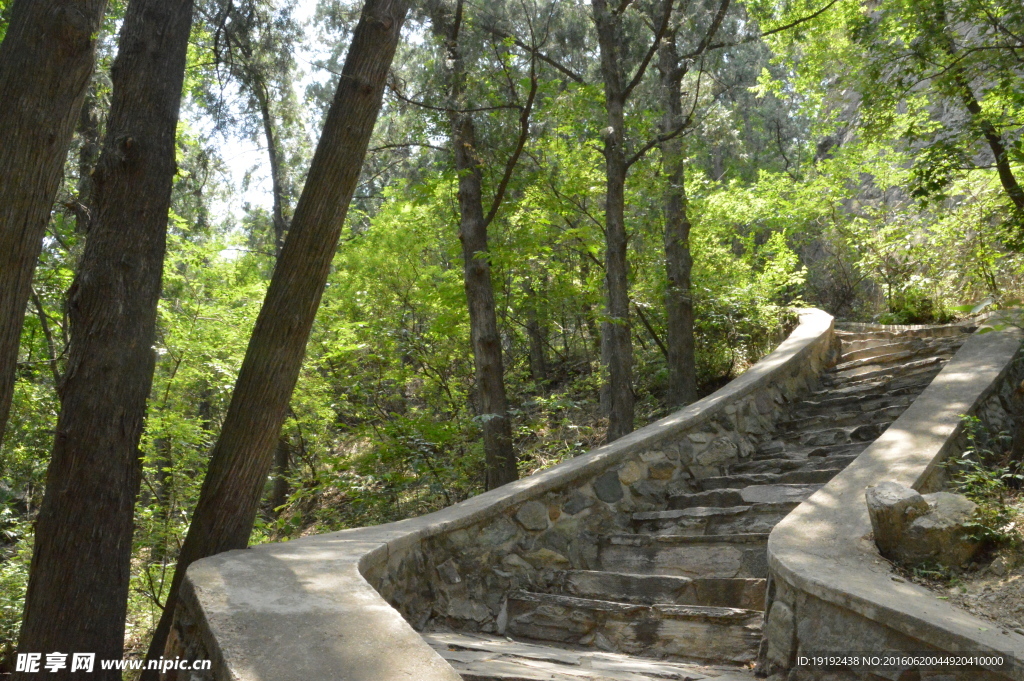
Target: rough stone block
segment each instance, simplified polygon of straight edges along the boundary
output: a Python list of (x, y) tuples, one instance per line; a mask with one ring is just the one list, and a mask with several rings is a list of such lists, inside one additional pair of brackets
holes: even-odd
[(629, 486), (641, 480), (646, 476), (647, 470), (645, 465), (639, 462), (633, 461), (628, 461), (618, 470), (618, 477), (620, 482), (625, 486)]
[(979, 542), (973, 540), (965, 526), (972, 517), (978, 505), (963, 496), (946, 492), (937, 492), (923, 497), (929, 507), (928, 512), (914, 520), (907, 528), (900, 546), (899, 556), (907, 563), (931, 561), (954, 567), (962, 565), (972, 558), (980, 548)]
[(566, 514), (575, 515), (587, 508), (591, 507), (594, 503), (594, 499), (578, 492), (573, 494), (563, 506), (563, 510)]
[(529, 501), (522, 506), (517, 512), (515, 516), (516, 520), (527, 530), (536, 531), (543, 530), (548, 527), (548, 510), (546, 506), (538, 501)]
[(790, 606), (777, 599), (772, 605), (767, 620), (766, 629), (764, 637), (767, 642), (767, 659), (773, 664), (783, 668), (790, 668), (793, 664), (793, 660), (796, 649), (796, 627), (795, 616)]
[(735, 462), (739, 457), (739, 449), (735, 443), (728, 437), (719, 437), (714, 440), (701, 452), (696, 457), (696, 461), (703, 466), (712, 466), (725, 463)]
[(884, 557), (895, 557), (907, 526), (917, 518), (928, 511), (928, 504), (919, 492), (895, 482), (883, 482), (878, 485), (867, 489), (865, 495), (876, 544)]
[(614, 503), (622, 499), (624, 495), (623, 489), (616, 471), (608, 471), (595, 479), (593, 483), (594, 491), (598, 499), (607, 503)]
[(648, 467), (648, 473), (650, 478), (656, 480), (670, 480), (676, 470), (676, 467), (673, 463), (666, 461), (651, 463)]

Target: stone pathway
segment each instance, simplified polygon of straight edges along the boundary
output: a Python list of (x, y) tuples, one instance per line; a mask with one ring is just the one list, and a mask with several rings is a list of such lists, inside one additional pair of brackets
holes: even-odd
[(726, 476), (697, 480), (698, 489), (670, 496), (665, 510), (632, 514), (632, 532), (600, 537), (598, 551), (601, 571), (564, 570), (544, 592), (518, 591), (508, 595), (506, 637), (471, 634), (432, 633), (424, 636), (467, 681), (557, 681), (750, 680), (760, 641), (767, 571), (766, 544), (771, 529), (794, 508), (844, 468), (912, 403), (967, 338), (961, 326), (897, 327), (851, 324), (837, 326), (843, 352), (838, 365), (823, 375), (820, 389), (795, 405), (749, 461), (733, 466)]

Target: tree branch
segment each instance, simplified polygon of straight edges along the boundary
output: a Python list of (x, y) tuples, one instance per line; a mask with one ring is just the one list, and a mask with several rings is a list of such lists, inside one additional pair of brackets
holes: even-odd
[(674, 0), (664, 0), (661, 22), (655, 36), (636, 73), (623, 92), (623, 101), (627, 100), (633, 90), (641, 81), (651, 60), (659, 47), (661, 40), (664, 36), (668, 26), (672, 9), (674, 4)]
[(515, 150), (506, 163), (505, 171), (493, 198), (491, 206), (484, 220), (485, 228), (491, 224), (499, 209), (516, 165), (524, 147), (529, 135), (529, 123), (538, 88), (538, 81), (535, 67), (536, 59), (531, 59), (531, 83), (527, 101), (521, 112), (520, 119), (520, 132)]

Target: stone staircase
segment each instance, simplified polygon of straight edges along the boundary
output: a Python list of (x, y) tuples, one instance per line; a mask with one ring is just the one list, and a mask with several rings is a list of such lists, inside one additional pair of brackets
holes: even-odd
[(503, 636), (436, 632), (424, 636), (467, 681), (638, 681), (660, 679), (737, 681), (754, 678), (752, 670), (760, 644), (767, 571), (766, 546), (770, 530), (802, 501), (835, 476), (899, 416), (926, 387), (968, 336), (960, 326), (892, 327), (837, 324), (842, 353), (839, 364), (822, 375), (819, 389), (792, 407), (749, 460), (731, 467), (727, 475), (697, 480), (690, 489), (669, 495), (664, 510), (632, 513), (630, 531), (598, 537), (596, 570), (560, 570), (546, 584), (509, 594)]

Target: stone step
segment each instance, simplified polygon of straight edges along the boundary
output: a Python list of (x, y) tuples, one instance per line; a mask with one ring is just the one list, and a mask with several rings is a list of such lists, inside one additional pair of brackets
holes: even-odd
[(903, 366), (916, 359), (950, 357), (956, 352), (956, 347), (925, 347), (914, 350), (905, 350), (863, 359), (855, 360), (838, 364), (827, 372), (839, 377), (854, 377), (859, 376), (893, 366)]
[(927, 386), (942, 369), (946, 362), (940, 360), (927, 360), (924, 366), (896, 371), (890, 369), (862, 378), (837, 380), (830, 378), (822, 381), (826, 386), (825, 390), (813, 394), (807, 399), (811, 400), (820, 399), (820, 395), (830, 395), (837, 397), (856, 395), (868, 396), (893, 395), (911, 395), (915, 397)]
[(753, 460), (733, 465), (729, 467), (729, 474), (750, 473), (779, 473), (798, 469), (805, 465), (806, 460), (801, 458), (758, 458)]
[(752, 534), (708, 535), (703, 536), (619, 534), (602, 537), (599, 542), (598, 559), (602, 570), (625, 573), (727, 578), (763, 578), (767, 576), (766, 548), (768, 533)]
[(859, 442), (853, 444), (844, 444), (844, 449), (853, 451), (828, 456), (828, 449), (839, 449), (837, 448), (819, 448), (809, 451), (815, 455), (802, 460), (792, 459), (762, 459), (734, 465), (730, 468), (729, 473), (787, 473), (794, 470), (824, 470), (828, 468), (835, 468), (841, 470), (849, 465), (863, 450), (863, 444)]
[(506, 637), (473, 633), (431, 632), (422, 634), (425, 641), (460, 674), (464, 681), (684, 681), (752, 681), (756, 678), (751, 670), (722, 666), (708, 666), (677, 661), (656, 660), (579, 647), (544, 645), (513, 640)]
[(763, 609), (765, 596), (765, 580), (756, 578), (693, 578), (665, 575), (651, 575), (585, 570), (568, 570), (556, 573), (553, 584), (556, 590), (567, 595), (600, 600), (652, 605), (657, 604), (695, 605), (759, 610)]
[(782, 502), (747, 505), (731, 507), (695, 507), (683, 509), (633, 513), (632, 523), (639, 533), (654, 534), (688, 535), (692, 536), (734, 534), (767, 533), (792, 510), (799, 504), (795, 502)]
[(791, 414), (792, 419), (831, 414), (841, 410), (847, 412), (854, 411), (867, 412), (882, 408), (897, 406), (908, 407), (912, 402), (914, 397), (907, 395), (895, 395), (887, 393), (875, 394), (861, 394), (843, 395), (835, 397), (825, 397), (826, 393), (817, 400), (806, 400), (796, 405)]
[(764, 503), (770, 503), (803, 502), (824, 485), (821, 484), (772, 484), (768, 485), (758, 485), (750, 486), (740, 490), (740, 496), (744, 502), (749, 504)]
[(622, 603), (560, 595), (518, 591), (510, 594), (507, 603), (507, 632), (510, 636), (567, 644), (588, 645), (623, 654), (695, 659), (742, 664), (755, 660), (760, 641), (763, 613), (753, 610), (699, 606), (663, 604), (648, 605)]
[(765, 484), (749, 486), (741, 489), (719, 489), (702, 492), (673, 494), (668, 499), (669, 510), (678, 510), (699, 507), (718, 507), (722, 508), (749, 505), (757, 503), (775, 503), (802, 502), (821, 487), (821, 484)]
[(823, 414), (792, 418), (778, 422), (777, 431), (788, 432), (822, 429), (831, 426), (851, 426), (871, 424), (890, 423), (900, 416), (909, 404), (909, 399), (908, 404), (884, 407), (869, 411), (841, 411), (835, 410), (830, 414)]
[(854, 453), (858, 453), (864, 449), (865, 443), (842, 443), (818, 446), (805, 446), (798, 443), (778, 441), (783, 444), (783, 449), (770, 456), (755, 454), (750, 464), (765, 461), (785, 459), (803, 465), (809, 458), (824, 457)]
[(729, 507), (745, 505), (741, 489), (724, 489), (704, 492), (671, 494), (668, 498), (668, 507), (672, 510), (677, 510), (698, 507)]
[(846, 426), (793, 433), (786, 439), (796, 444), (809, 447), (819, 447), (840, 444), (865, 443), (875, 440), (892, 421), (882, 424), (869, 424), (853, 426)]
[[(900, 351), (916, 349), (921, 346), (923, 341), (916, 339), (902, 339), (898, 338), (886, 343), (875, 343), (865, 346), (850, 347), (854, 344), (843, 344), (842, 353), (839, 360), (840, 365), (851, 361), (877, 357)], [(859, 341), (858, 343), (873, 343), (870, 341)]]
[(882, 328), (882, 325), (875, 325), (879, 328), (871, 329), (864, 328), (858, 329), (837, 329), (836, 335), (842, 342), (868, 340), (904, 338), (930, 338), (955, 337), (964, 335), (969, 329), (955, 325), (918, 326), (913, 328), (906, 328), (892, 327)]
[(717, 489), (734, 489), (757, 485), (788, 484), (803, 484), (826, 483), (842, 469), (838, 468), (824, 469), (798, 470), (779, 473), (744, 473), (733, 475), (719, 476), (704, 478), (698, 481), (698, 485), (705, 491)]

